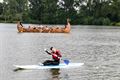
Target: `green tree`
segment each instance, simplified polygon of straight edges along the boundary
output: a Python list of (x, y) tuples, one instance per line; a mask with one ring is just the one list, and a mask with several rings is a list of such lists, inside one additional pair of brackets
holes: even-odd
[(120, 0), (112, 0), (112, 1), (108, 9), (110, 10), (107, 12), (107, 16), (111, 21), (116, 22), (120, 22)]
[(57, 8), (57, 4), (58, 0), (29, 0), (30, 2), (30, 11), (32, 19), (40, 21), (38, 22), (40, 23), (55, 23), (56, 14)]
[(0, 20), (5, 20), (5, 22), (9, 21), (10, 22), (20, 20), (26, 22), (43, 23), (49, 24), (58, 23), (65, 23), (66, 19), (66, 18), (70, 18), (73, 25), (74, 24), (87, 24), (92, 25), (90, 24), (101, 25), (110, 25), (110, 23), (116, 23), (120, 22), (120, 0), (3, 0), (3, 3), (0, 3)]
[(3, 5), (4, 4), (0, 3), (0, 16), (3, 12)]
[(44, 0), (44, 1), (43, 5), (44, 3), (43, 13), (45, 13), (41, 15), (43, 15), (42, 19), (44, 23), (53, 24), (53, 23), (57, 23), (57, 14), (60, 14), (58, 13), (57, 12), (58, 8), (57, 10), (58, 7), (57, 2), (58, 4), (58, 0)]
[(66, 17), (67, 18), (69, 18), (74, 21), (76, 19), (76, 15), (77, 11), (75, 8), (76, 4), (75, 6), (76, 3), (74, 2), (77, 0), (62, 0), (59, 5), (60, 5), (60, 9), (58, 10), (62, 11), (62, 16), (64, 17), (62, 17), (65, 22)]
[(79, 17), (83, 19), (80, 19), (83, 25), (84, 24), (97, 24), (95, 25), (99, 24), (97, 25), (102, 24), (106, 23), (102, 21), (108, 20), (106, 21), (110, 22), (109, 18), (107, 18), (107, 13), (109, 12), (108, 9), (110, 6), (111, 0), (78, 0), (77, 4), (78, 2), (79, 4), (79, 10), (80, 8), (79, 13), (78, 15), (82, 15), (82, 18), (81, 16)]
[(30, 4), (29, 6), (30, 8), (30, 15), (32, 20), (41, 21), (43, 20), (41, 18), (42, 16), (44, 5), (42, 3), (43, 0), (29, 0)]
[(4, 14), (5, 20), (12, 21), (17, 20), (21, 20), (22, 22), (22, 16), (24, 15), (22, 15), (24, 12), (28, 10), (28, 0), (4, 0), (3, 5), (4, 3)]

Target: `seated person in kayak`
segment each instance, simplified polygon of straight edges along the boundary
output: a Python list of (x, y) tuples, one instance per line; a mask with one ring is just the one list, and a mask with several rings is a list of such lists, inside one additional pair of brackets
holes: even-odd
[(45, 48), (45, 52), (46, 52), (50, 55), (52, 55), (52, 59), (54, 60), (45, 60), (47, 61), (43, 62), (43, 65), (59, 65), (60, 61), (61, 56), (62, 58), (60, 51), (52, 47), (50, 48), (51, 52), (48, 52)]

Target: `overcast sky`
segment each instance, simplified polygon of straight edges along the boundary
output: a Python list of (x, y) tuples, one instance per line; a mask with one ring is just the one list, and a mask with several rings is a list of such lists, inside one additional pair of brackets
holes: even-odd
[(0, 0), (1, 3), (3, 0)]

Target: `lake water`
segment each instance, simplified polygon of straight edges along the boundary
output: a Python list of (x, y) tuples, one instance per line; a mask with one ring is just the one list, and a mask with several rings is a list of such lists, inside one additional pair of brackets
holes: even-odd
[[(58, 33), (18, 33), (16, 28), (16, 24), (6, 24), (0, 23), (0, 80), (120, 80), (120, 29), (119, 27), (97, 26), (79, 26), (81, 25), (72, 26), (72, 29), (70, 34)], [(70, 60), (70, 62), (77, 62), (86, 63), (82, 66), (77, 68), (61, 69), (52, 70), (48, 69), (42, 70), (24, 70), (14, 71), (15, 67), (13, 65), (17, 64), (18, 65), (28, 65), (37, 64), (47, 59), (51, 59), (51, 56), (47, 55), (44, 51), (44, 47), (45, 48), (49, 49), (51, 46), (55, 47), (60, 50), (64, 58), (66, 58)], [(26, 24), (27, 27), (30, 24)], [(61, 63), (63, 63), (62, 60)]]

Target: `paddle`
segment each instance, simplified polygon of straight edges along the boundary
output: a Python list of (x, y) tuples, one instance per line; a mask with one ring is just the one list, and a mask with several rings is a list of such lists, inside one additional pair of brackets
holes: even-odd
[[(59, 59), (63, 60), (66, 65), (68, 65), (70, 61), (66, 59), (61, 58)], [(49, 55), (50, 53), (46, 50), (48, 49), (44, 49), (44, 51), (48, 53)], [(52, 55), (52, 54), (51, 53), (51, 55)]]
[(69, 60), (65, 59), (60, 59), (63, 60), (66, 65), (70, 64), (69, 63)]

